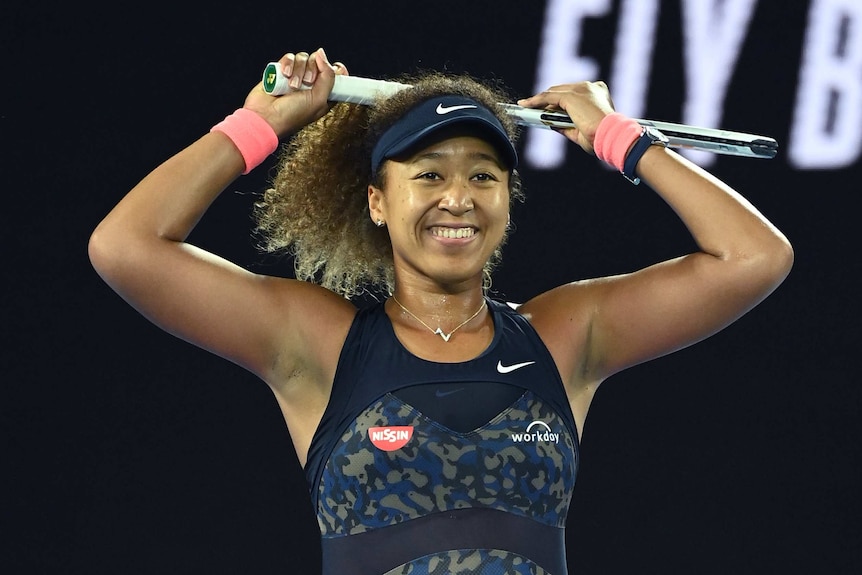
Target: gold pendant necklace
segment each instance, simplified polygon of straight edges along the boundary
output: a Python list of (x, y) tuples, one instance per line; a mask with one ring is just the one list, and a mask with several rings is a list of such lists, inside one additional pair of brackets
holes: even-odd
[(452, 335), (459, 329), (468, 323), (478, 315), (486, 305), (486, 302), (483, 297), (482, 305), (477, 309), (475, 313), (448, 333), (444, 333), (439, 326), (436, 330), (432, 328), (421, 319), (409, 310), (392, 294), (392, 298), (401, 309), (415, 319), (435, 335), (439, 335), (445, 342), (449, 342)]

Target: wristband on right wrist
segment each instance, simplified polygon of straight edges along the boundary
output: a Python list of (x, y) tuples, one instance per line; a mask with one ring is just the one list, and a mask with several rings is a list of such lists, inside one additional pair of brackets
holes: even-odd
[(278, 148), (278, 138), (272, 127), (259, 114), (244, 108), (240, 108), (210, 129), (211, 132), (222, 132), (230, 139), (240, 152), (245, 162), (245, 168), (243, 175), (247, 174), (261, 163)]

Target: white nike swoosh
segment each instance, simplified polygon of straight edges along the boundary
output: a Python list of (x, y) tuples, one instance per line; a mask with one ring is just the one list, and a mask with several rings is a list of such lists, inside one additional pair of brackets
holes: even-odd
[(501, 361), (498, 361), (497, 367), (497, 371), (502, 374), (506, 374), (527, 366), (531, 365), (535, 363), (535, 361), (531, 361), (520, 363), (515, 364), (508, 366), (504, 366)]
[(448, 107), (443, 107), (442, 103), (437, 105), (436, 112), (437, 114), (442, 115), (458, 110), (465, 109), (478, 108), (474, 105), (459, 105)]

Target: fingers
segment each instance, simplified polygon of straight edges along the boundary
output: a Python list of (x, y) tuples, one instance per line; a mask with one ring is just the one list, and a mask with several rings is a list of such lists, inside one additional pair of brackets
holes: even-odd
[(607, 85), (601, 81), (591, 82), (587, 81), (569, 84), (555, 85), (542, 92), (529, 97), (518, 100), (520, 106), (539, 109), (562, 110), (571, 118), (576, 128), (555, 130), (570, 140), (578, 144), (587, 152), (593, 152), (592, 143), (599, 124), (606, 115), (614, 111), (613, 103)]
[(559, 108), (561, 100), (568, 94), (577, 93), (586, 82), (577, 84), (557, 85), (549, 88), (532, 96), (518, 100), (518, 104), (524, 107), (536, 107)]
[(519, 106), (534, 108), (559, 109), (566, 111), (576, 125), (583, 131), (590, 125), (597, 123), (605, 115), (614, 111), (614, 106), (607, 85), (602, 81), (586, 81), (570, 84), (553, 86), (542, 92), (518, 101)]
[(314, 85), (319, 76), (323, 73), (328, 74), (332, 73), (346, 75), (347, 70), (343, 63), (330, 64), (324, 51), (321, 47), (315, 52), (309, 53), (304, 51), (286, 54), (279, 60), (283, 74), (287, 77), (289, 87), (294, 90)]
[(601, 106), (607, 104), (612, 106), (607, 85), (602, 81), (586, 81), (571, 84), (555, 85), (542, 92), (518, 101), (519, 105), (526, 107), (565, 107), (560, 103), (565, 100), (589, 102)]
[(310, 53), (302, 52), (285, 54), (279, 61), (282, 66), (282, 70), (288, 81), (288, 85), (295, 90), (299, 89), (304, 82), (307, 85), (311, 85), (317, 73), (316, 66), (309, 66)]

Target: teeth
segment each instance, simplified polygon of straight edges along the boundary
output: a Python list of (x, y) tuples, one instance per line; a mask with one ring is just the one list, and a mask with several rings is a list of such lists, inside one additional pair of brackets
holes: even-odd
[(432, 230), (432, 235), (445, 238), (464, 238), (473, 236), (476, 231), (472, 228), (457, 228), (457, 229), (445, 227), (434, 227)]

